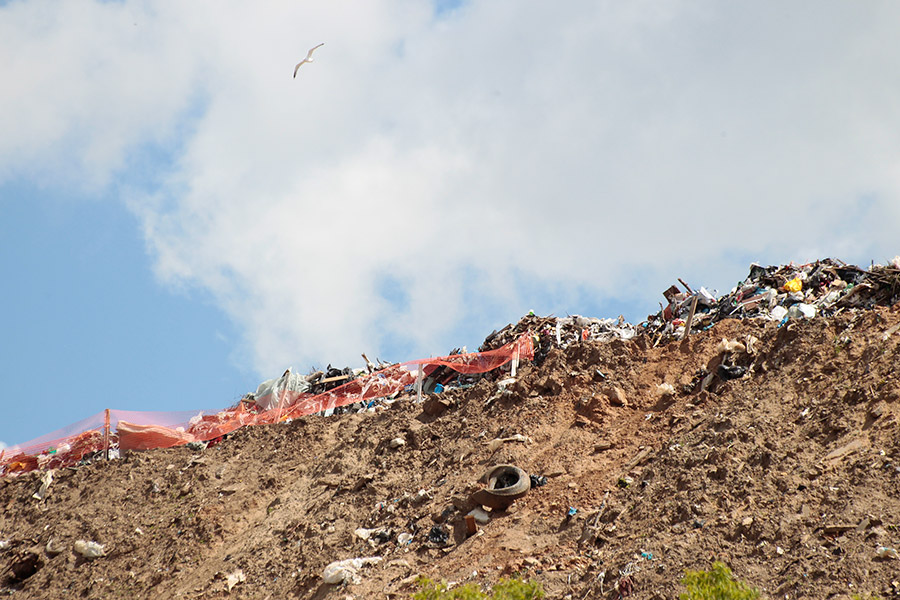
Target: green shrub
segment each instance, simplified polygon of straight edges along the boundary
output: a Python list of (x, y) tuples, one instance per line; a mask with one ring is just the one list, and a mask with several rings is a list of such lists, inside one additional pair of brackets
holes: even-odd
[(724, 564), (718, 561), (713, 563), (712, 568), (708, 571), (687, 571), (681, 582), (687, 588), (687, 592), (679, 595), (680, 600), (756, 600), (761, 594), (756, 590), (739, 581), (733, 579), (730, 569)]
[(544, 598), (544, 592), (540, 583), (531, 581), (524, 581), (517, 579), (502, 579), (494, 586), (490, 595), (486, 595), (477, 584), (471, 583), (450, 589), (445, 582), (437, 583), (426, 578), (420, 578), (418, 582), (421, 589), (412, 596), (413, 600), (539, 600)]

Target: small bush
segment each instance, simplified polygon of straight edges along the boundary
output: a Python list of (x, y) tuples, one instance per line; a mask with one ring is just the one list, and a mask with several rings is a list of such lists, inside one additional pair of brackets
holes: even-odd
[(450, 589), (445, 582), (437, 583), (426, 578), (420, 578), (418, 582), (421, 589), (412, 596), (413, 600), (541, 600), (544, 596), (544, 592), (540, 583), (531, 581), (524, 581), (517, 579), (502, 579), (494, 586), (490, 595), (485, 594), (477, 584), (472, 583)]
[(739, 581), (733, 579), (730, 569), (724, 564), (718, 561), (713, 563), (712, 568), (708, 571), (687, 571), (681, 582), (687, 588), (687, 592), (679, 595), (680, 600), (756, 600), (761, 594), (756, 590)]

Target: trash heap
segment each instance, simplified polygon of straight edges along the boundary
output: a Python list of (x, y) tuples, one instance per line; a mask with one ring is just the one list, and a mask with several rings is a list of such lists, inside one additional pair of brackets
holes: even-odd
[(654, 338), (654, 345), (683, 338), (686, 333), (704, 330), (725, 319), (759, 318), (779, 322), (779, 326), (791, 319), (808, 319), (818, 315), (831, 316), (847, 310), (872, 308), (876, 306), (891, 306), (900, 301), (900, 255), (888, 265), (872, 265), (868, 270), (830, 258), (799, 266), (793, 264), (767, 267), (752, 263), (748, 276), (726, 295), (716, 298), (704, 288), (694, 291), (683, 280), (684, 291), (674, 285), (662, 293), (668, 302), (656, 315), (651, 315), (639, 327)]
[(630, 340), (639, 333), (638, 327), (626, 322), (621, 315), (618, 319), (604, 318), (591, 318), (577, 315), (558, 318), (553, 316), (540, 317), (531, 312), (514, 324), (509, 324), (501, 330), (490, 333), (479, 348), (479, 352), (496, 349), (517, 339), (530, 331), (534, 337), (534, 362), (540, 366), (552, 347), (564, 348), (578, 341), (594, 340), (607, 342), (615, 339)]
[(580, 341), (596, 341), (629, 340), (640, 334), (648, 334), (656, 345), (683, 338), (686, 332), (702, 331), (725, 319), (759, 318), (784, 323), (790, 320), (834, 315), (846, 310), (867, 309), (876, 306), (891, 306), (900, 300), (900, 255), (886, 265), (872, 265), (868, 270), (830, 258), (803, 265), (762, 266), (752, 263), (748, 276), (726, 295), (718, 297), (703, 287), (695, 290), (683, 280), (663, 292), (667, 304), (660, 304), (661, 311), (636, 326), (626, 322), (623, 317), (599, 319), (576, 315), (564, 317), (540, 317), (531, 312), (518, 321), (488, 335), (478, 351), (496, 349), (529, 332), (533, 334), (536, 364), (540, 365), (553, 347), (563, 348)]

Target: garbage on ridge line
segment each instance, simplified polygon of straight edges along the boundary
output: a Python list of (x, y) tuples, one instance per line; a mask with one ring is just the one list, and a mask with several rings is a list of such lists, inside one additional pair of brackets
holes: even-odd
[(635, 337), (638, 333), (638, 329), (624, 320), (621, 316), (617, 319), (608, 319), (589, 318), (578, 315), (561, 318), (552, 316), (542, 317), (530, 313), (514, 324), (510, 324), (489, 334), (479, 348), (479, 352), (494, 350), (512, 342), (529, 332), (534, 336), (534, 344), (535, 350), (534, 363), (540, 365), (553, 347), (564, 348), (572, 344), (588, 340), (597, 341), (611, 341), (615, 339), (627, 340)]
[(363, 558), (355, 558), (335, 561), (327, 565), (323, 571), (322, 575), (324, 583), (334, 585), (345, 583), (360, 584), (362, 579), (359, 576), (359, 571), (363, 568), (367, 566), (376, 564), (382, 561), (382, 557), (367, 557)]
[(272, 408), (277, 407), (281, 398), (285, 392), (292, 392), (303, 393), (308, 391), (311, 387), (309, 382), (306, 377), (292, 371), (290, 366), (281, 377), (267, 380), (260, 383), (255, 393), (245, 395), (245, 398), (253, 402), (258, 406), (260, 410), (268, 410)]
[(655, 345), (682, 337), (693, 300), (699, 296), (695, 314), (689, 325), (691, 331), (705, 330), (717, 322), (727, 318), (760, 318), (784, 323), (786, 319), (807, 319), (819, 315), (829, 316), (856, 308), (870, 308), (877, 305), (890, 306), (900, 301), (900, 266), (893, 262), (888, 266), (874, 265), (867, 270), (832, 259), (825, 259), (804, 265), (790, 265), (763, 267), (752, 263), (748, 276), (727, 294), (710, 303), (707, 295), (692, 291), (683, 281), (687, 293), (673, 285), (662, 294), (668, 303), (657, 315), (651, 315), (639, 326), (646, 332), (656, 337)]
[(97, 542), (81, 540), (77, 540), (74, 544), (73, 548), (76, 553), (87, 559), (93, 559), (106, 556), (105, 547)]

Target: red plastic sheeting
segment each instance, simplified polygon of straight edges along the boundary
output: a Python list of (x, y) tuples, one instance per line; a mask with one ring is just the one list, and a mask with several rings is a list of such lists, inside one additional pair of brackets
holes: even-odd
[[(513, 360), (532, 360), (534, 355), (533, 337), (527, 333), (516, 341), (489, 352), (461, 354), (412, 361), (390, 366), (318, 395), (284, 392), (278, 407), (262, 412), (253, 412), (242, 402), (235, 407), (208, 414), (199, 411), (153, 412), (109, 410), (110, 426), (110, 444), (124, 450), (139, 450), (170, 447), (192, 442), (213, 440), (244, 426), (276, 423), (359, 402), (392, 395), (415, 383), (419, 370), (429, 366), (445, 366), (464, 375), (491, 371)], [(56, 468), (75, 464), (88, 455), (105, 449), (104, 434), (107, 416), (105, 411), (58, 431), (6, 450), (0, 457), (0, 475), (22, 473), (41, 468)]]

